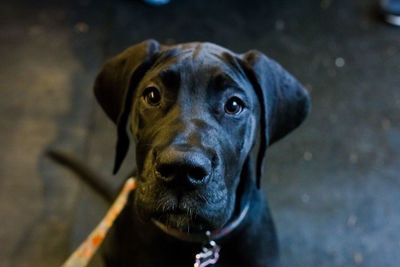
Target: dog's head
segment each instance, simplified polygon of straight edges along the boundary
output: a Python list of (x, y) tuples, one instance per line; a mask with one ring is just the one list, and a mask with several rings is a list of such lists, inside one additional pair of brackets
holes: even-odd
[(257, 177), (261, 178), (261, 166), (265, 148), (297, 127), (305, 118), (309, 109), (309, 98), (305, 89), (278, 64), (261, 53), (254, 51), (239, 55), (219, 46), (209, 43), (190, 43), (172, 46), (161, 46), (156, 41), (150, 40), (131, 47), (107, 62), (97, 77), (94, 90), (99, 103), (118, 128), (118, 139), (114, 173), (118, 170), (128, 150), (130, 134), (136, 143), (137, 187), (133, 204), (138, 215), (145, 220), (154, 218), (181, 231), (200, 231), (222, 227), (232, 216), (237, 199), (236, 192), (244, 169), (248, 168), (249, 159), (258, 131), (262, 137), (258, 151)]

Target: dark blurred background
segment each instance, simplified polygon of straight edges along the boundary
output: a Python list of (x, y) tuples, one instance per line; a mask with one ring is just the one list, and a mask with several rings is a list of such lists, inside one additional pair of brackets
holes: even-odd
[(279, 62), (303, 83), (312, 95), (313, 109), (308, 119), (298, 130), (269, 149), (263, 186), (274, 216), (280, 241), (283, 266), (400, 266), (400, 29), (386, 25), (377, 17), (379, 7), (376, 0), (259, 0), (174, 0), (168, 5), (155, 8), (133, 0), (106, 1), (82, 0), (39, 1), (13, 0), (0, 3), (0, 156), (0, 266), (58, 266), (83, 239), (102, 217), (108, 206), (69, 172), (44, 157), (44, 151), (51, 147), (70, 152), (94, 168), (117, 187), (134, 161), (126, 162), (122, 173), (115, 177), (111, 175), (114, 152), (115, 133), (113, 126), (96, 104), (91, 90), (94, 77), (105, 60), (130, 45), (148, 38), (154, 38), (165, 44), (192, 41), (211, 41), (241, 53), (253, 49), (261, 50)]

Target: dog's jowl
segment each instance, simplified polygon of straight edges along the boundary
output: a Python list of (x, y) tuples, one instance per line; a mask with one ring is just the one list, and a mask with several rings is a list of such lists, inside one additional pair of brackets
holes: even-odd
[(155, 40), (148, 40), (129, 48), (106, 63), (97, 77), (94, 88), (96, 98), (105, 112), (116, 125), (118, 136), (114, 172), (117, 172), (125, 157), (130, 143), (134, 142), (136, 150), (136, 163), (125, 161), (135, 169), (136, 189), (130, 194), (126, 206), (117, 219), (101, 248), (101, 256), (106, 266), (193, 266), (197, 260), (196, 266), (277, 266), (279, 261), (276, 234), (267, 203), (259, 187), (265, 149), (301, 124), (307, 115), (310, 107), (308, 94), (298, 81), (277, 63), (258, 51), (237, 54), (211, 43), (188, 43), (171, 46), (160, 45)]

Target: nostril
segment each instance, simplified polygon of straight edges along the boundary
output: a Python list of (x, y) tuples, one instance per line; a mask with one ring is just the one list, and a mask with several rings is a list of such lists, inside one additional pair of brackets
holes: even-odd
[(204, 168), (200, 167), (193, 167), (189, 169), (187, 174), (189, 179), (193, 182), (197, 183), (202, 181), (202, 180), (208, 176), (208, 173)]
[(176, 168), (174, 165), (166, 164), (161, 164), (163, 165), (159, 165), (156, 169), (160, 177), (161, 178), (167, 181), (170, 180), (172, 180), (175, 175), (176, 177)]
[(196, 184), (205, 183), (211, 171), (211, 163), (210, 159), (202, 154), (194, 154), (187, 163), (187, 167), (186, 171), (187, 173), (187, 177), (192, 184)]

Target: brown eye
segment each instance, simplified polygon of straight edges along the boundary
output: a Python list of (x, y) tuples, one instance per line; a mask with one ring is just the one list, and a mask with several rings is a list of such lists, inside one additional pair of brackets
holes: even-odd
[(146, 103), (152, 106), (156, 106), (160, 104), (161, 98), (161, 96), (159, 90), (155, 87), (149, 87), (144, 90), (143, 96)]
[(224, 108), (226, 113), (229, 114), (233, 115), (238, 114), (243, 110), (244, 105), (242, 101), (242, 100), (237, 97), (231, 97), (226, 103)]

